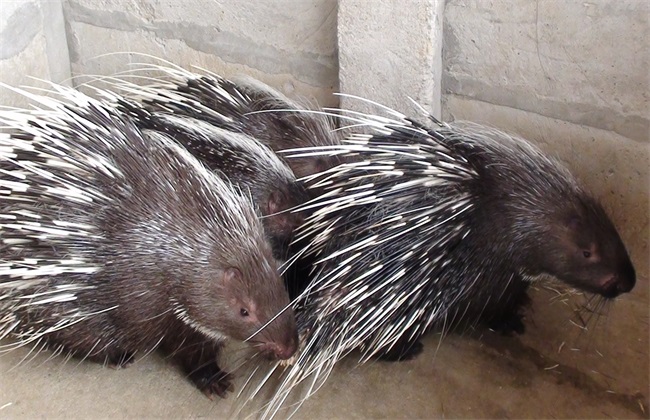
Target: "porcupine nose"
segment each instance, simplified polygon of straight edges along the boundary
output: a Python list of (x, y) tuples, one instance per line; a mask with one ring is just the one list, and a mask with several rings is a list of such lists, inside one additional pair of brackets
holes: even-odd
[(268, 356), (276, 359), (283, 360), (289, 359), (296, 352), (298, 345), (298, 338), (297, 333), (292, 333), (294, 334), (289, 335), (281, 342), (275, 342), (269, 343), (265, 346)]
[(634, 268), (631, 262), (628, 262), (621, 271), (617, 285), (617, 290), (621, 293), (625, 293), (630, 292), (634, 288), (636, 281), (636, 276)]
[(620, 295), (620, 294), (629, 292), (634, 288), (636, 281), (635, 271), (631, 263), (628, 263), (616, 274), (602, 282), (601, 294), (607, 298), (614, 298)]

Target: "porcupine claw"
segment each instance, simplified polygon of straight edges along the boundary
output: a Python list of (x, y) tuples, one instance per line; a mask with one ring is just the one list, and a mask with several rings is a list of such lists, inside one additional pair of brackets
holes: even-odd
[(217, 395), (222, 398), (226, 398), (228, 392), (232, 392), (234, 389), (232, 382), (233, 378), (231, 374), (221, 370), (215, 363), (204, 367), (189, 375), (191, 379), (195, 384), (209, 399), (214, 400), (214, 396)]

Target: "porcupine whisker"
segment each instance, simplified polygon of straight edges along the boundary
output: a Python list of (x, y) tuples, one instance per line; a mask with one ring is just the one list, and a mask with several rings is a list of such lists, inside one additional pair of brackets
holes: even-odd
[(160, 339), (151, 346), (149, 350), (145, 351), (145, 353), (139, 358), (140, 360), (145, 359), (156, 350), (158, 349), (160, 345), (163, 341), (165, 339), (165, 335), (162, 335)]
[(365, 103), (370, 104), (380, 109), (382, 109), (393, 115), (397, 117), (401, 120), (405, 120), (407, 115), (402, 114), (395, 110), (387, 106), (371, 100), (370, 99), (361, 97), (356, 95), (344, 93), (334, 93), (335, 97), (336, 96), (358, 100)]
[(307, 251), (303, 250), (302, 250), (292, 256), (282, 263), (280, 267), (279, 268), (280, 275), (283, 276), (290, 267)]
[[(237, 393), (236, 397), (237, 401), (243, 398), (243, 394), (247, 388), (250, 382), (261, 368), (262, 367), (258, 365), (253, 367), (253, 371), (249, 373), (248, 377)], [(273, 365), (272, 369), (269, 369), (269, 375), (271, 375), (274, 371), (277, 365)], [(242, 406), (237, 410), (236, 414), (239, 414), (243, 408), (243, 406)]]
[(283, 210), (282, 210), (272, 213), (270, 213), (260, 216), (260, 219), (264, 219), (273, 217), (275, 216), (284, 214), (289, 213), (294, 213), (301, 210), (301, 205), (297, 205)]
[[(109, 57), (119, 55), (140, 56), (153, 59), (157, 61), (162, 62), (171, 67), (175, 68), (179, 70), (183, 70), (183, 68), (177, 65), (170, 61), (164, 59), (164, 58), (149, 54), (141, 52), (131, 51), (114, 51), (96, 55), (90, 58), (91, 61), (100, 59), (101, 58)], [(149, 63), (127, 63), (130, 65), (148, 65), (155, 66), (155, 64)], [(161, 70), (165, 70), (165, 67), (161, 67)]]
[(254, 332), (245, 339), (244, 342), (248, 342), (251, 338), (255, 336), (261, 332), (269, 325), (274, 321), (281, 316), (287, 311), (291, 311), (292, 309), (292, 303), (290, 302), (286, 305), (278, 312), (273, 316), (272, 316), (270, 320), (265, 323)]
[[(47, 363), (61, 355), (65, 349), (63, 345), (58, 345), (55, 349), (51, 350), (51, 354), (37, 367), (43, 366), (46, 362)], [(44, 350), (48, 349), (46, 343), (46, 347)]]
[[(234, 374), (237, 373), (242, 369), (248, 366), (250, 361), (255, 361), (255, 360), (259, 361), (263, 353), (257, 351), (251, 355), (246, 354), (245, 348), (241, 350), (242, 356), (232, 360), (233, 366), (228, 366), (232, 369), (229, 370)], [(261, 362), (266, 364), (266, 362), (263, 358)]]
[(153, 82), (160, 82), (159, 78), (132, 73), (139, 72), (143, 72), (148, 71), (145, 69), (133, 69), (120, 72), (110, 75), (83, 75), (86, 77), (91, 77), (93, 78), (83, 83), (78, 84), (77, 87), (86, 87), (104, 95), (114, 96), (113, 92), (102, 89), (94, 85), (99, 82), (106, 84), (121, 91), (125, 88), (129, 87), (134, 88), (138, 86), (137, 84), (124, 79), (126, 78), (133, 80)]
[(280, 112), (285, 112), (307, 114), (311, 114), (315, 115), (333, 117), (337, 119), (358, 123), (361, 126), (365, 126), (378, 127), (380, 123), (377, 121), (368, 120), (357, 118), (347, 115), (342, 115), (333, 111), (343, 111), (348, 112), (353, 115), (366, 115), (366, 114), (335, 108), (322, 108), (326, 111), (310, 110), (305, 109), (297, 110), (290, 110), (292, 109), (284, 110), (260, 110), (247, 112), (246, 115), (251, 115)]
[(35, 102), (46, 106), (50, 108), (56, 109), (62, 106), (61, 102), (45, 96), (40, 96), (18, 87), (11, 86), (5, 83), (0, 81), (0, 87), (13, 91), (13, 92), (26, 97)]
[(67, 365), (70, 360), (75, 356), (75, 353), (71, 350), (67, 352), (67, 353), (64, 357), (61, 363), (62, 367), (63, 366)]
[[(391, 134), (393, 128), (399, 128), (403, 130), (410, 131), (414, 133), (421, 134), (424, 129), (420, 126), (415, 126), (414, 121), (407, 119), (393, 120), (389, 118), (346, 109), (334, 108), (323, 108), (324, 110), (332, 112), (337, 111), (338, 119), (341, 119), (351, 121), (358, 121), (358, 124), (346, 126), (342, 126), (341, 129), (347, 130), (348, 129), (358, 127), (370, 127), (374, 129), (379, 133), (387, 134)], [(348, 115), (354, 115), (359, 118), (353, 118)], [(408, 122), (408, 126), (404, 124)]]
[(295, 408), (290, 415), (289, 418), (293, 416), (302, 405), (305, 400), (316, 393), (324, 385), (332, 371), (335, 361), (340, 359), (342, 357), (333, 355), (328, 358), (330, 360), (323, 360), (319, 363), (309, 372), (305, 373), (300, 377), (296, 378), (294, 383), (290, 384), (283, 394), (282, 398), (275, 403), (270, 418), (275, 417), (290, 394), (290, 390), (294, 387), (310, 377), (312, 378), (304, 392), (304, 397), (299, 401), (294, 404)]
[(116, 72), (109, 75), (95, 74), (86, 73), (70, 77), (68, 80), (77, 80), (88, 79), (83, 82), (76, 81), (75, 88), (85, 87), (94, 89), (98, 88), (93, 84), (99, 83), (105, 83), (110, 86), (114, 86), (119, 87), (119, 82), (123, 81), (127, 84), (134, 84), (123, 79), (144, 80), (154, 83), (155, 82), (160, 83), (160, 79), (152, 76), (141, 75), (136, 73), (144, 73), (150, 71), (149, 69), (129, 69)]
[(170, 308), (158, 314), (142, 320), (137, 321), (140, 322), (149, 322), (156, 319), (164, 316), (174, 311), (172, 310), (174, 309)]
[(182, 79), (188, 77), (194, 77), (195, 75), (191, 72), (181, 67), (176, 65), (172, 65), (172, 67), (168, 67), (152, 63), (139, 62), (141, 63), (135, 63), (131, 64), (140, 68), (145, 68), (151, 70), (156, 70), (175, 79)]
[(10, 368), (7, 372), (10, 372), (22, 365), (26, 360), (34, 351), (41, 343), (41, 341), (39, 338), (34, 344), (21, 360), (17, 362), (14, 366)]
[[(609, 303), (599, 296), (593, 295), (591, 299), (582, 307), (585, 309), (581, 312), (587, 312), (588, 316), (585, 325), (586, 326), (590, 324), (592, 319), (594, 319), (592, 329), (595, 329), (599, 321), (603, 315), (603, 310), (609, 310)], [(596, 300), (594, 305), (593, 300)]]
[(88, 350), (84, 356), (82, 356), (76, 366), (77, 367), (78, 367), (84, 362), (85, 362), (88, 357), (92, 354), (96, 347), (100, 344), (101, 340), (101, 338), (100, 338), (96, 340), (94, 345)]
[(0, 105), (0, 110), (4, 112), (12, 112), (21, 111), (22, 109), (23, 108), (6, 105)]
[[(260, 382), (256, 388), (250, 393), (250, 398), (249, 396), (248, 400), (252, 400), (259, 392), (273, 374), (277, 368), (277, 364), (272, 367), (274, 368), (268, 370), (267, 374), (265, 376)], [(248, 384), (251, 378), (252, 380), (252, 375), (247, 382)], [(245, 389), (243, 386), (241, 390)]]
[[(109, 356), (107, 352), (106, 352), (109, 347), (116, 342), (115, 341), (114, 339), (110, 339), (105, 342), (105, 343), (103, 347), (93, 354), (91, 352), (90, 356), (92, 356), (100, 354), (105, 352), (107, 353), (104, 358), (103, 366), (106, 367), (109, 365)], [(67, 364), (72, 357), (76, 355), (76, 352), (70, 351), (69, 353), (70, 357), (64, 360), (64, 364)]]
[(590, 329), (595, 329), (602, 315), (602, 311), (604, 308), (600, 300), (597, 300), (594, 305), (586, 309), (586, 326), (590, 327)]
[[(206, 367), (211, 365), (215, 362), (211, 360), (208, 360), (204, 362), (196, 365), (194, 369), (186, 371), (184, 375), (186, 379), (190, 379), (192, 375), (200, 371)], [(212, 378), (214, 377), (209, 377)]]
[(373, 115), (358, 111), (347, 109), (334, 108), (324, 107), (324, 111), (333, 113), (340, 116), (337, 118), (351, 121), (355, 121), (361, 124), (358, 126), (371, 126), (378, 127), (380, 132), (384, 132), (387, 127), (401, 125), (402, 119), (398, 120), (394, 120), (390, 118), (377, 115)]
[[(43, 342), (37, 343), (33, 346), (34, 354), (27, 363), (30, 363), (44, 352), (48, 351), (49, 349), (48, 344), (44, 339)], [(42, 361), (35, 367), (39, 367), (42, 366), (44, 362)], [(48, 357), (46, 360), (50, 360), (49, 351), (48, 353)]]
[[(436, 123), (440, 125), (442, 123), (433, 117), (430, 112), (425, 109), (421, 104), (411, 97), (407, 95), (407, 99), (424, 115), (431, 119)], [(403, 116), (404, 119), (407, 119), (407, 116)]]
[[(211, 76), (218, 80), (222, 80), (221, 77), (198, 66), (191, 66), (206, 73), (205, 75), (195, 74), (179, 66), (172, 65), (174, 68), (167, 67), (150, 63), (133, 63), (133, 65), (139, 66), (147, 70), (156, 70), (168, 76), (173, 78), (173, 80), (181, 81), (187, 79), (193, 79), (198, 77), (207, 76)], [(229, 94), (224, 91), (225, 95), (229, 96)]]

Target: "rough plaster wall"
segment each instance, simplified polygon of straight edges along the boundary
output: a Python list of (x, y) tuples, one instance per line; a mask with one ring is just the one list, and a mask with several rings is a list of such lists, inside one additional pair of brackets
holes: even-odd
[(330, 94), (338, 89), (336, 41), (336, 1), (300, 0), (277, 0), (258, 2), (195, 0), (164, 0), (156, 2), (145, 0), (126, 1), (120, 0), (66, 0), (64, 6), (68, 29), (68, 35), (73, 75), (111, 75), (130, 69), (129, 63), (156, 62), (146, 57), (133, 54), (104, 54), (118, 52), (139, 52), (162, 58), (182, 67), (198, 66), (226, 76), (243, 73), (257, 78), (279, 89), (288, 95), (317, 101), (322, 105), (333, 105), (339, 101)]
[[(339, 76), (341, 92), (370, 99), (397, 110), (413, 109), (409, 96), (435, 116), (440, 116), (440, 85), (442, 36), (442, 12), (443, 0), (393, 1), (374, 2), (371, 8), (365, 0), (339, 0), (338, 27), (339, 59)], [(362, 111), (370, 111), (372, 107), (352, 99), (342, 98), (342, 107)]]
[(648, 112), (650, 56), (648, 52), (650, 2), (634, 0), (585, 2), (581, 1), (558, 1), (450, 0), (446, 6), (444, 84), (446, 93), (527, 111), (553, 118), (614, 132), (636, 141), (647, 142), (650, 124)]
[[(63, 83), (69, 79), (70, 71), (67, 45), (65, 37), (62, 11), (60, 1), (56, 0), (29, 1), (25, 0), (0, 0), (0, 81), (10, 86), (28, 85), (33, 86), (38, 83), (33, 78), (38, 78)], [(7, 106), (16, 106), (21, 107), (27, 104), (25, 98), (6, 89), (2, 89), (0, 96), (0, 104)]]
[[(611, 305), (606, 318), (595, 330), (587, 333), (589, 342), (580, 353), (558, 355), (558, 361), (586, 372), (596, 383), (613, 392), (647, 395), (649, 377), (648, 372), (648, 269), (650, 136), (649, 132), (650, 52), (649, 1), (562, 1), (448, 0), (445, 8), (443, 60), (443, 115), (448, 119), (465, 119), (489, 124), (521, 135), (539, 144), (541, 148), (563, 160), (604, 205), (612, 217), (629, 249), (637, 271), (637, 288)], [(541, 292), (534, 306), (533, 321), (541, 333), (524, 335), (523, 342), (550, 355), (570, 334), (571, 326), (553, 333), (552, 329), (565, 324), (571, 316), (570, 310), (562, 305), (549, 305), (545, 298), (551, 297)], [(566, 342), (571, 345), (576, 342), (574, 337)]]

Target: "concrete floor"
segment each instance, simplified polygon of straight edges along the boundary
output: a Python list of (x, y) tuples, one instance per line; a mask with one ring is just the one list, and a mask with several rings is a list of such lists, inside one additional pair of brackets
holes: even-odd
[[(490, 332), (448, 336), (438, 348), (439, 337), (434, 334), (425, 338), (425, 350), (416, 360), (400, 363), (379, 362), (357, 367), (351, 357), (341, 362), (324, 387), (303, 405), (295, 419), (334, 418), (648, 418), (649, 361), (648, 356), (648, 319), (630, 319), (627, 314), (648, 312), (648, 278), (641, 278), (635, 292), (613, 303), (590, 331), (584, 332), (568, 320), (573, 319), (569, 306), (553, 300), (551, 292), (537, 290), (528, 316), (526, 334), (519, 337), (502, 337)], [(29, 353), (25, 348), (0, 356), (0, 418), (152, 418), (233, 417), (234, 394), (224, 400), (210, 401), (185, 380), (180, 372), (158, 355), (152, 355), (126, 369), (115, 370), (90, 363), (64, 362), (62, 357), (47, 360), (49, 354), (42, 354), (27, 363), (16, 366)]]

